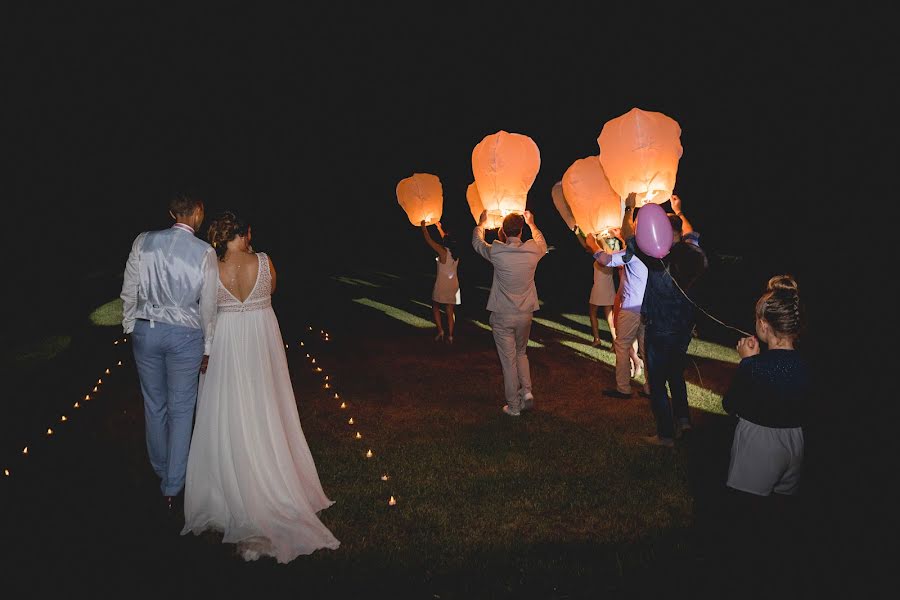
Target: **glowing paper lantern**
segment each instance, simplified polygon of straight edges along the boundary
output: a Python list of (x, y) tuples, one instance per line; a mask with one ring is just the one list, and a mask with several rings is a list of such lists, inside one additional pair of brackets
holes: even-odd
[(403, 208), (412, 224), (418, 227), (423, 220), (428, 224), (438, 222), (441, 218), (443, 201), (442, 186), (438, 177), (431, 174), (416, 173), (411, 176), (400, 181), (395, 189), (399, 205)]
[(566, 224), (569, 230), (573, 230), (577, 224), (571, 209), (567, 201), (563, 191), (562, 182), (560, 181), (553, 185), (551, 192), (554, 205)]
[(588, 235), (597, 235), (605, 233), (609, 228), (620, 226), (622, 221), (621, 200), (608, 181), (598, 156), (590, 156), (575, 161), (566, 171), (562, 180), (563, 192), (576, 222), (581, 230)]
[(634, 107), (627, 113), (605, 123), (598, 138), (600, 150), (600, 161), (612, 187), (623, 199), (630, 193), (635, 192), (638, 207), (651, 202), (661, 204), (670, 198), (675, 187), (678, 164), (683, 152), (680, 140), (681, 128), (676, 121), (661, 113), (644, 111)]
[[(484, 208), (488, 211), (489, 224), (497, 223), (510, 213), (523, 213), (527, 202), (527, 195), (536, 177), (540, 167), (540, 153), (538, 147), (530, 137), (520, 134), (500, 131), (485, 137), (472, 151), (472, 166), (475, 184)], [(492, 216), (495, 220), (490, 222)]]

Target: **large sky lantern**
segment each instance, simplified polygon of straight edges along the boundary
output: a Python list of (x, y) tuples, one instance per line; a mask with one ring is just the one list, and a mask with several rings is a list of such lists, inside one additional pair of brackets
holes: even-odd
[(410, 177), (403, 179), (397, 184), (396, 191), (398, 202), (405, 211), (410, 222), (418, 227), (423, 220), (428, 224), (433, 224), (439, 221), (442, 215), (443, 198), (441, 182), (437, 176), (425, 173), (415, 173)]
[(575, 161), (566, 171), (562, 179), (562, 190), (576, 223), (585, 234), (599, 236), (608, 236), (609, 229), (621, 226), (622, 218), (622, 202), (618, 194), (610, 184), (602, 166), (599, 156), (590, 156)]
[(527, 201), (527, 194), (534, 182), (540, 167), (540, 152), (534, 141), (525, 135), (500, 131), (485, 137), (472, 151), (472, 168), (477, 190), (484, 207), (488, 212), (489, 221), (496, 223), (510, 213), (524, 213)]
[(623, 199), (632, 192), (636, 193), (636, 201), (638, 206), (650, 203), (662, 204), (670, 198), (675, 187), (678, 164), (683, 152), (680, 140), (681, 128), (675, 120), (659, 112), (650, 112), (634, 108), (627, 113), (605, 122), (598, 139), (600, 150), (600, 161), (612, 187)]
[(566, 224), (569, 230), (574, 230), (576, 223), (575, 219), (567, 200), (565, 197), (561, 180), (552, 186), (551, 193), (552, 199), (555, 207)]

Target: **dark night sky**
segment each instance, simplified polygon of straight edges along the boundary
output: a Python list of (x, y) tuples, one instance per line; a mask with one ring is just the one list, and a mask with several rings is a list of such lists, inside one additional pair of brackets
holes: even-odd
[(3, 119), (4, 196), (17, 224), (11, 242), (38, 270), (60, 260), (101, 269), (121, 269), (131, 240), (141, 230), (168, 225), (164, 202), (174, 190), (201, 193), (211, 213), (229, 207), (250, 216), (259, 242), (284, 262), (315, 262), (323, 269), (341, 269), (362, 252), (385, 261), (401, 259), (418, 236), (396, 203), (395, 184), (415, 172), (431, 172), (442, 178), (445, 200), (444, 223), (467, 234), (473, 224), (463, 195), (471, 176), (471, 150), (484, 136), (502, 129), (532, 136), (542, 152), (542, 166), (528, 201), (539, 223), (558, 245), (567, 233), (550, 200), (550, 188), (574, 160), (598, 152), (596, 139), (605, 121), (635, 107), (667, 113), (681, 123), (684, 149), (676, 190), (710, 251), (765, 257), (778, 270), (806, 266), (810, 236), (825, 224), (817, 207), (826, 196), (838, 162), (831, 143), (842, 120), (835, 93), (848, 94), (845, 78), (854, 76), (838, 59), (854, 36), (838, 10), (808, 14), (675, 6), (666, 14), (643, 8), (615, 14), (596, 8), (586, 13), (554, 3), (540, 10), (504, 4), (497, 7), (390, 10), (374, 4), (354, 9), (303, 7), (287, 13), (168, 10), (5, 9)]

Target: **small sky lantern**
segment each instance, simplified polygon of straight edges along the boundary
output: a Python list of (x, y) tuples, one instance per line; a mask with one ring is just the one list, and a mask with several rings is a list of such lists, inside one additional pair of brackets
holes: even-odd
[(388, 503), (391, 506), (395, 506), (397, 503), (394, 497), (392, 496), (390, 496)]
[(84, 399), (85, 401), (89, 401), (91, 399), (89, 395), (85, 395)]
[(80, 406), (79, 402), (76, 401), (73, 406), (73, 408), (79, 408)]
[(634, 108), (627, 113), (606, 122), (598, 138), (600, 150), (600, 161), (612, 187), (622, 199), (634, 191), (638, 207), (650, 202), (661, 204), (670, 198), (675, 187), (678, 164), (683, 152), (680, 140), (681, 128), (677, 122), (664, 114)]
[(110, 374), (110, 370), (108, 367), (105, 371), (105, 374), (109, 375)]
[(569, 205), (564, 194), (562, 182), (555, 183), (551, 191), (551, 194), (554, 205), (570, 231), (575, 230), (576, 222)]
[(602, 235), (607, 233), (610, 228), (620, 226), (622, 221), (622, 202), (619, 196), (609, 183), (598, 156), (590, 156), (575, 161), (566, 171), (562, 180), (563, 193), (574, 218), (580, 229), (587, 235)]
[[(305, 345), (303, 341), (302, 341), (298, 343), (302, 348)], [(308, 358), (308, 353), (307, 356)]]
[(347, 407), (345, 402), (342, 402), (340, 406), (341, 409), (346, 409)]
[(9, 475), (10, 477), (10, 473), (9, 469), (4, 469), (4, 475), (8, 477)]
[(534, 141), (525, 135), (500, 131), (485, 137), (472, 151), (472, 169), (478, 194), (484, 207), (488, 211), (489, 225), (494, 224), (497, 228), (504, 217), (511, 213), (524, 213), (528, 192), (533, 184), (540, 167), (540, 152)]
[(335, 399), (339, 399), (340, 397), (338, 393), (336, 392), (335, 391), (334, 398)]
[(98, 379), (97, 384), (97, 385), (101, 385), (102, 383), (102, 379)]
[(23, 455), (27, 455), (28, 453), (28, 448), (27, 446), (23, 449), (22, 453)]
[(65, 422), (67, 421), (67, 417), (64, 415), (60, 418), (61, 422)]
[(417, 227), (424, 220), (426, 225), (438, 222), (442, 216), (443, 196), (441, 182), (437, 176), (425, 173), (415, 173), (410, 177), (403, 179), (397, 184), (396, 191), (398, 202), (406, 213), (410, 222)]
[(357, 432), (355, 436), (356, 439), (361, 439), (362, 437), (362, 436), (360, 432)]
[(330, 388), (330, 385), (327, 381), (324, 385), (325, 390)]
[(99, 387), (95, 386), (92, 391), (95, 393), (98, 392), (98, 388)]
[(50, 428), (48, 428), (46, 434), (47, 435), (49, 436), (53, 434), (54, 433), (52, 429)]
[[(478, 223), (481, 214), (485, 209), (484, 205), (478, 191), (477, 185), (473, 182), (467, 187), (466, 196), (470, 211), (476, 224)], [(494, 229), (499, 228), (502, 222), (502, 218), (497, 215), (492, 216), (489, 212), (485, 226), (485, 229)]]
[(384, 481), (388, 481), (390, 478), (388, 474), (384, 474), (381, 476), (381, 480)]
[(369, 449), (366, 454), (366, 458), (372, 458), (374, 455), (371, 449)]
[(117, 366), (122, 366), (122, 362), (120, 359), (117, 363)]
[(349, 426), (354, 424), (354, 419), (351, 417), (348, 421)]

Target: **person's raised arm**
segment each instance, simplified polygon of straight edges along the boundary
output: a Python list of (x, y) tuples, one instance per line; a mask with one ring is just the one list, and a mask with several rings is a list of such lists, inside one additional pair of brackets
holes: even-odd
[(586, 237), (577, 225), (574, 229), (575, 236), (579, 243), (584, 249), (587, 253), (593, 253), (592, 249), (589, 246), (586, 241)]
[(532, 238), (536, 243), (541, 251), (542, 254), (546, 254), (548, 250), (546, 241), (541, 231), (536, 227), (533, 215), (529, 210), (524, 210), (524, 218), (531, 231)]
[(421, 220), (420, 226), (426, 243), (438, 254), (439, 258), (443, 264), (446, 260), (446, 248), (434, 241), (428, 230), (424, 220)]
[(682, 202), (679, 196), (673, 194), (670, 199), (670, 203), (674, 213), (682, 220), (682, 237), (686, 236), (694, 231), (690, 223), (684, 215), (682, 211)]
[(634, 228), (633, 215), (636, 202), (636, 195), (633, 191), (625, 198), (625, 207), (621, 230), (622, 237), (627, 240), (627, 239), (635, 234)]
[(472, 239), (472, 243), (473, 247), (478, 254), (487, 260), (490, 260), (491, 248), (492, 247), (485, 242), (484, 226), (487, 220), (487, 211), (484, 209), (479, 218), (479, 222), (473, 230)]

